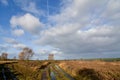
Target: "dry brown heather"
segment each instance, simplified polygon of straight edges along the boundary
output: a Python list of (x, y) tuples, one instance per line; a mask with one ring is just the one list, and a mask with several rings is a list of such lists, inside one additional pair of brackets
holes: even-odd
[(14, 63), (18, 61), (0, 61), (0, 64), (10, 63)]
[(69, 73), (73, 76), (78, 80), (80, 79), (85, 80), (89, 80), (87, 79), (92, 80), (120, 80), (120, 62), (112, 62), (96, 61), (63, 61), (58, 65), (65, 70), (65, 71)]

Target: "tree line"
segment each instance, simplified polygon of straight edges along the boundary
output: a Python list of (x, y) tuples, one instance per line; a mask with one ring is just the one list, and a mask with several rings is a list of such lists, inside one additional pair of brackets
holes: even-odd
[[(34, 54), (33, 50), (27, 47), (25, 47), (25, 49), (24, 47), (20, 53), (19, 52), (18, 59), (21, 60), (29, 60)], [(8, 53), (4, 52), (3, 52), (0, 57), (1, 60), (7, 60), (8, 58)], [(13, 59), (16, 59), (15, 55)]]

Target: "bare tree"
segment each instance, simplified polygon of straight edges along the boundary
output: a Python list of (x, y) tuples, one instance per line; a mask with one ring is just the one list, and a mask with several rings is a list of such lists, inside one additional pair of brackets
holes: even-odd
[(14, 55), (13, 60), (16, 60), (16, 56), (15, 57)]
[(7, 60), (8, 53), (2, 53), (1, 58), (1, 59), (6, 60)]
[(0, 55), (0, 61), (2, 59)]
[(25, 59), (24, 56), (24, 52), (20, 52), (19, 54), (19, 58), (20, 60), (24, 60)]
[(21, 53), (20, 51), (19, 58), (21, 60), (28, 60), (32, 57), (34, 53), (33, 50), (27, 47), (26, 48), (25, 47)]
[[(26, 61), (25, 68), (25, 73), (27, 73), (28, 69), (27, 69), (29, 65), (29, 60), (34, 54), (33, 50), (27, 47), (25, 48), (23, 48), (22, 52), (19, 53), (19, 59), (22, 60), (26, 60), (25, 63)], [(28, 74), (25, 74), (25, 80), (27, 80), (27, 79), (26, 75)]]

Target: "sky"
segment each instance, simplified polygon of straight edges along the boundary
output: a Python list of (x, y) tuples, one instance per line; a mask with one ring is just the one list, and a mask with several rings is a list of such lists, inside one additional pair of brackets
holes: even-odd
[(9, 58), (12, 58), (16, 56), (18, 59), (18, 54), (21, 52), (23, 48), (28, 47), (32, 49), (33, 49), (34, 53), (35, 53), (32, 59), (38, 59), (43, 60), (48, 58), (48, 54), (52, 53), (53, 54), (55, 55), (55, 59), (71, 59), (102, 58), (116, 58), (120, 57), (120, 0), (0, 0), (0, 54), (4, 53), (2, 52), (7, 52)]

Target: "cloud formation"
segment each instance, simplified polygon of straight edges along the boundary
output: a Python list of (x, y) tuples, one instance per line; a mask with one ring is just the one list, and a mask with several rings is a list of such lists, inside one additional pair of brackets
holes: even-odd
[(8, 38), (6, 37), (2, 39), (4, 40), (4, 41), (10, 44), (17, 44), (18, 43), (15, 39), (11, 38)]
[(32, 2), (29, 3), (29, 4), (22, 7), (22, 9), (28, 12), (29, 12), (39, 15), (43, 13), (42, 11), (37, 9), (36, 6), (36, 4)]
[(0, 3), (4, 4), (6, 7), (8, 5), (8, 1), (6, 0), (0, 0)]
[(15, 39), (13, 38), (8, 38), (6, 37), (2, 39), (8, 44), (6, 45), (9, 45), (8, 49), (9, 48), (11, 47), (12, 48), (18, 49), (22, 49), (28, 46), (26, 46), (26, 45), (19, 42)]
[(28, 13), (24, 14), (26, 15), (18, 16), (12, 16), (11, 20), (10, 21), (11, 26), (14, 28), (17, 28), (15, 27), (19, 26), (25, 30), (29, 31), (31, 33), (36, 33), (39, 31), (37, 30), (41, 28), (43, 24), (40, 22), (39, 18), (36, 17)]
[[(120, 17), (119, 18), (120, 12), (120, 8), (119, 10), (120, 5), (120, 1), (118, 0), (102, 0), (98, 1), (94, 0), (91, 1), (87, 0), (69, 0), (63, 2), (63, 6), (61, 9), (60, 13), (52, 16), (51, 15), (49, 19), (51, 23), (54, 23), (54, 26), (50, 26), (52, 27), (48, 29), (41, 32), (41, 36), (38, 40), (34, 41), (38, 44), (43, 45), (50, 45), (56, 48), (59, 48), (62, 52), (70, 54), (81, 54), (86, 53), (84, 54), (91, 53), (114, 53), (119, 52), (120, 43), (120, 39), (119, 35), (120, 35), (119, 29), (120, 29), (119, 25)], [(115, 5), (114, 6), (114, 7), (111, 6)]]
[(35, 2), (32, 1), (34, 0), (24, 0), (26, 1), (18, 0), (14, 0), (15, 4), (18, 6), (24, 11), (35, 14), (36, 15), (42, 15), (43, 13), (43, 11), (41, 9), (37, 8), (37, 6)]
[(24, 34), (24, 30), (20, 29), (16, 29), (12, 31), (13, 35), (18, 36), (20, 36)]
[[(7, 15), (11, 16), (10, 22), (11, 30), (8, 26), (9, 24), (4, 25), (4, 21), (3, 24), (5, 27), (1, 26), (0, 31), (1, 38), (5, 37), (3, 36), (12, 37), (10, 38), (4, 38), (4, 39), (0, 41), (2, 44), (6, 44), (8, 45), (4, 46), (0, 45), (1, 49), (6, 47), (6, 46), (11, 47), (14, 49), (21, 49), (27, 46), (33, 48), (33, 51), (34, 49), (36, 54), (34, 57), (38, 58), (38, 55), (41, 56), (46, 59), (49, 53), (52, 53), (58, 56), (56, 57), (60, 59), (67, 58), (80, 58), (99, 57), (106, 57), (104, 56), (113, 57), (118, 57), (120, 56), (119, 52), (120, 48), (120, 30), (120, 0), (98, 0), (100, 1), (92, 0), (63, 0), (53, 2), (55, 1), (54, 0), (50, 2), (47, 10), (47, 6), (43, 3), (47, 1), (29, 0), (24, 0), (26, 1), (18, 0), (13, 0), (13, 7), (7, 7), (5, 10), (4, 5), (0, 7), (3, 7), (3, 13), (5, 13), (6, 9), (10, 9), (11, 13)], [(6, 0), (1, 0), (0, 3), (5, 4), (3, 5), (8, 4)], [(8, 28), (8, 31), (13, 30), (11, 31), (13, 35), (9, 34), (9, 32), (5, 32), (6, 28)], [(5, 20), (7, 20), (6, 14), (2, 14), (4, 15), (1, 19), (5, 17)], [(50, 13), (47, 16), (46, 15), (45, 17), (46, 13)], [(8, 50), (12, 52), (11, 48)], [(44, 15), (43, 13), (43, 9), (45, 13)], [(31, 43), (34, 41), (35, 44)], [(55, 3), (56, 2), (56, 5), (52, 4)], [(20, 14), (18, 15), (13, 15), (15, 14)], [(11, 5), (11, 1), (9, 4)], [(38, 2), (40, 3), (38, 6)], [(28, 33), (33, 33), (31, 34)]]
[(14, 48), (18, 49), (22, 49), (28, 46), (24, 45), (26, 44), (17, 43), (19, 44), (14, 44), (13, 47)]

